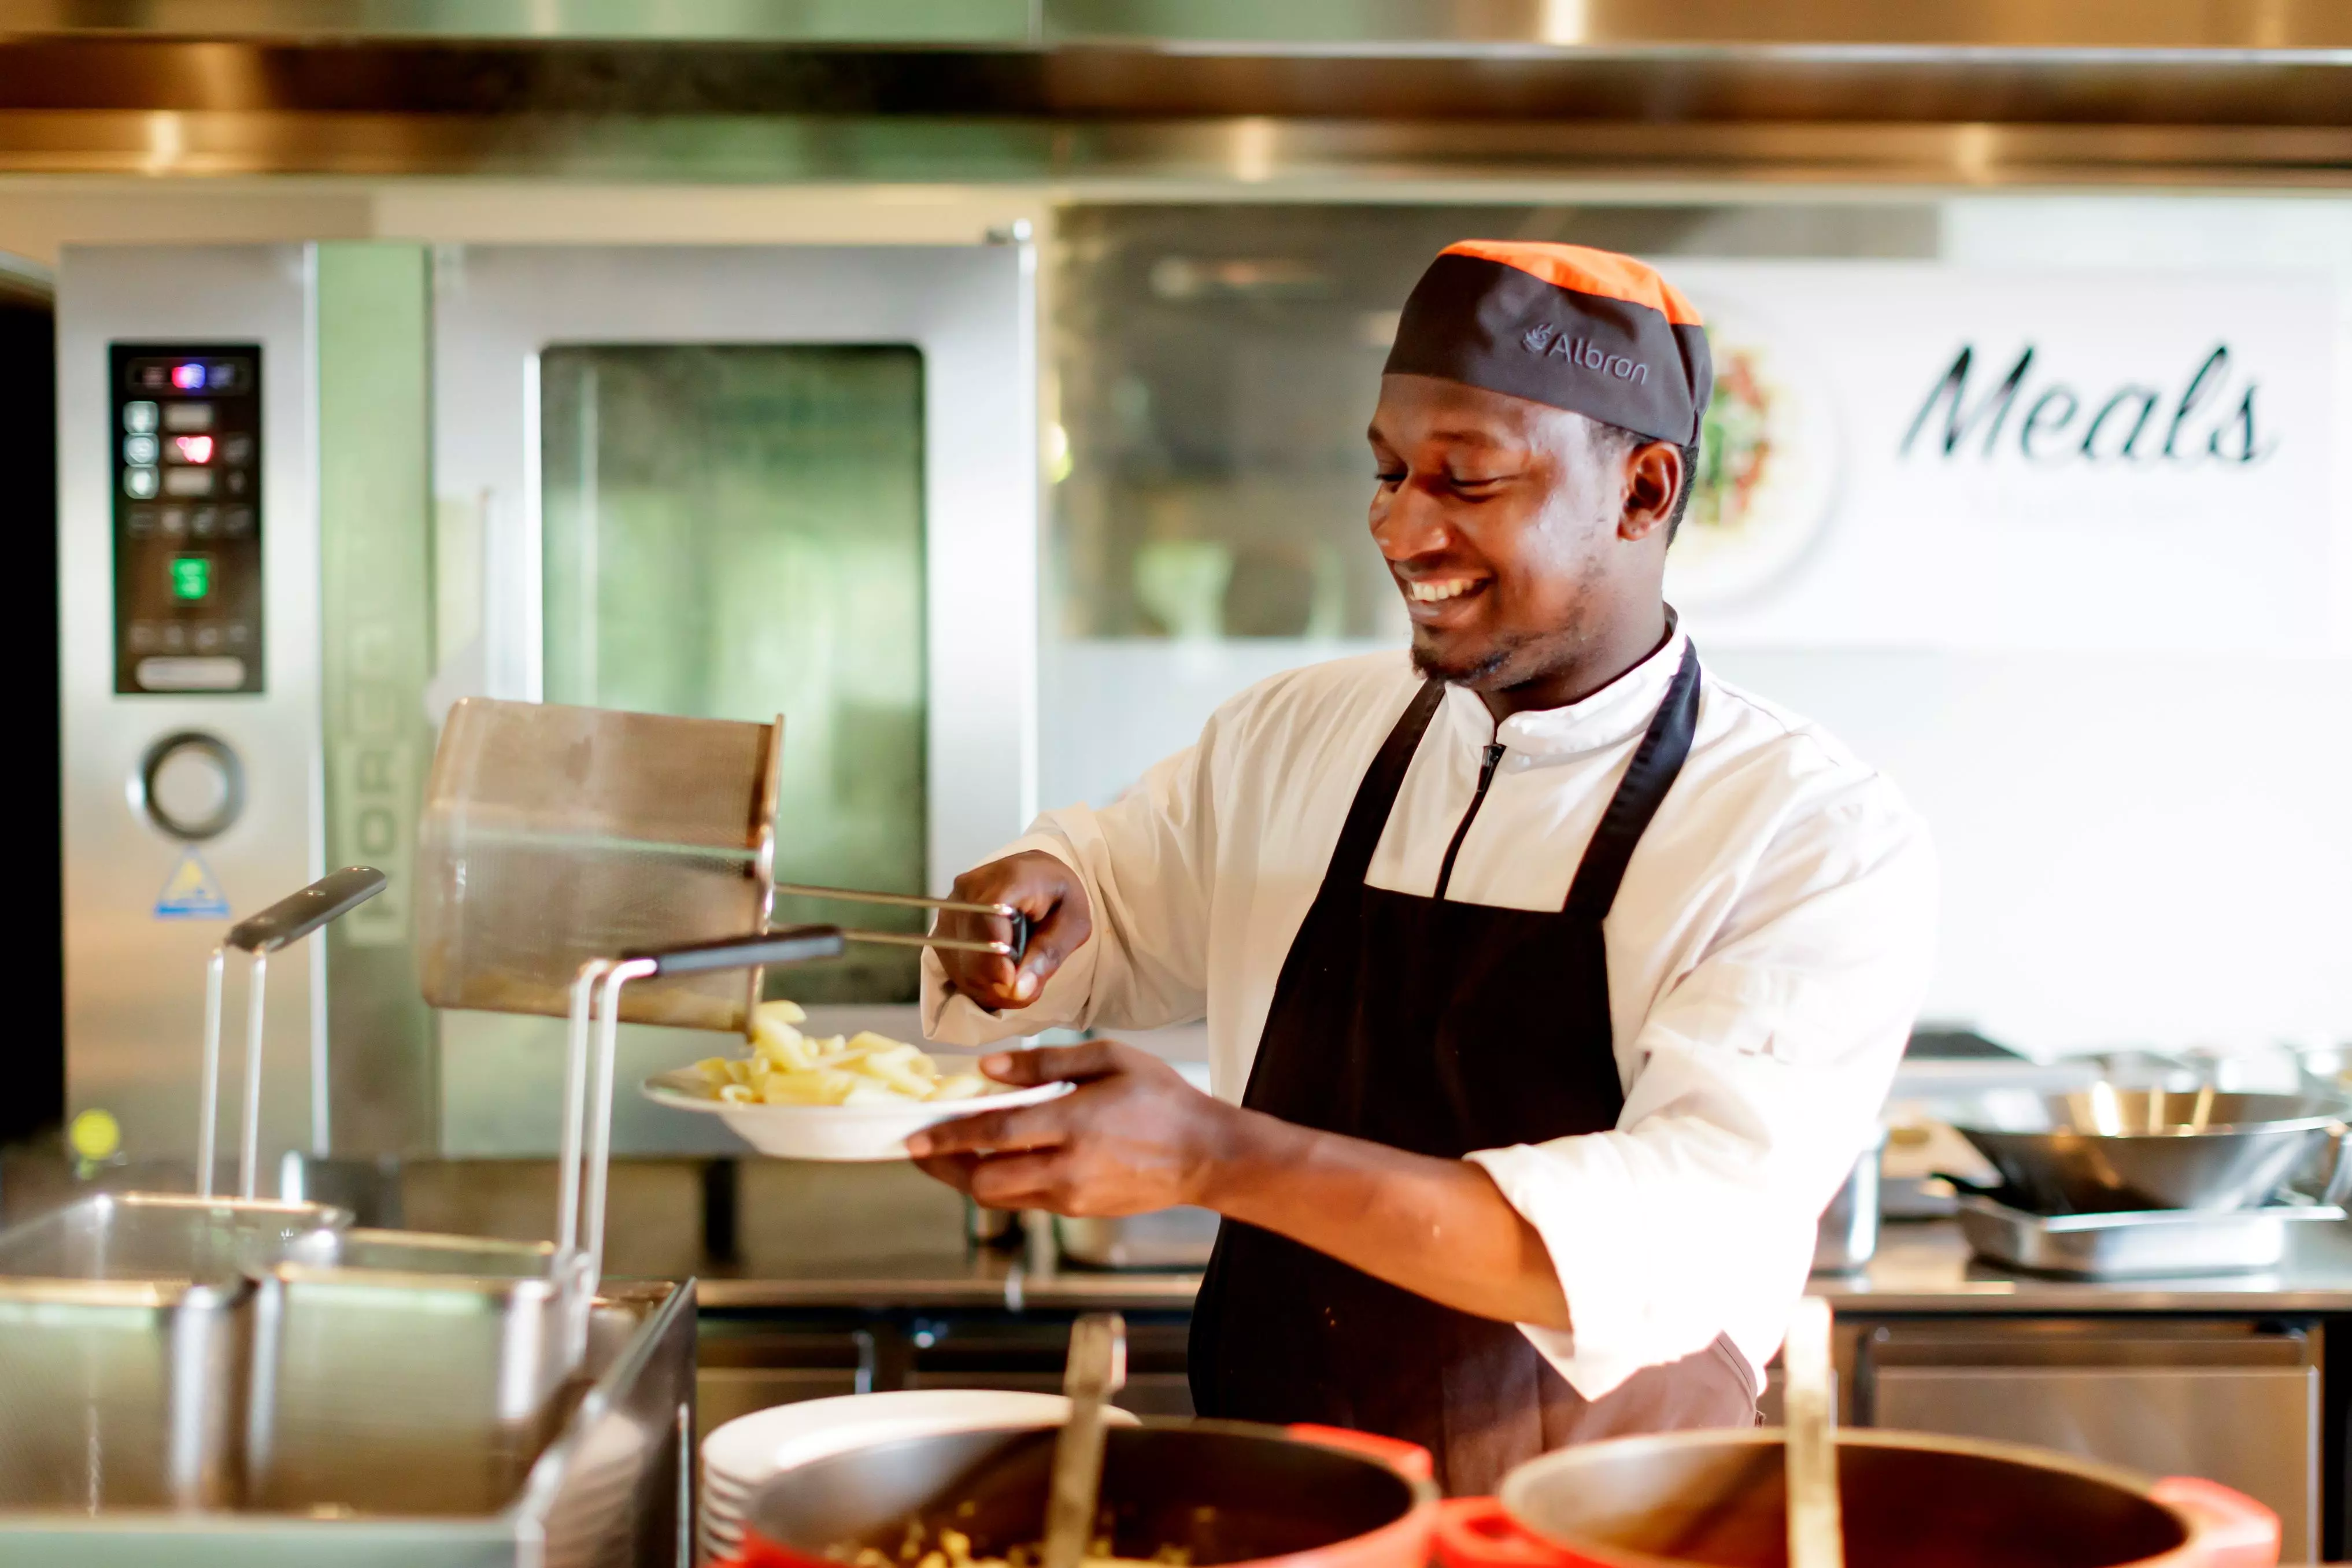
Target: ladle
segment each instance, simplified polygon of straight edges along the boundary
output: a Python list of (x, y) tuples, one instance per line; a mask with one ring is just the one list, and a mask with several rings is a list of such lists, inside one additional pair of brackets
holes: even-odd
[(1043, 1543), (1043, 1568), (1079, 1568), (1092, 1541), (1097, 1511), (1105, 1447), (1105, 1407), (1110, 1396), (1124, 1386), (1126, 1353), (1123, 1319), (1118, 1312), (1082, 1315), (1073, 1324), (1065, 1375), (1065, 1393), (1071, 1405), (1055, 1446)]
[(1843, 1537), (1832, 1379), (1832, 1310), (1823, 1299), (1809, 1296), (1801, 1298), (1792, 1315), (1783, 1349), (1785, 1415), (1784, 1459), (1786, 1477), (1789, 1560), (1792, 1568), (1843, 1568)]

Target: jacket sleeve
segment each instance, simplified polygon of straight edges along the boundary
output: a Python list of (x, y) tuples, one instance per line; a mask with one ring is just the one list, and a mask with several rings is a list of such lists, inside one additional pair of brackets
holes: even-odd
[(1249, 693), (1218, 710), (1196, 744), (1158, 763), (1116, 802), (1099, 810), (1081, 805), (1047, 813), (1002, 855), (1042, 849), (1071, 865), (1084, 886), (1092, 915), (1092, 934), (1058, 969), (1029, 1008), (992, 1013), (946, 990), (938, 956), (927, 951), (922, 964), (922, 1019), (927, 1037), (948, 1044), (978, 1045), (1056, 1027), (1154, 1028), (1197, 1019), (1206, 1009), (1208, 927), (1217, 847), (1217, 808), (1237, 731), (1247, 727)]
[(1818, 1217), (1867, 1143), (1927, 986), (1933, 958), (1937, 870), (1925, 827), (1882, 780), (1780, 827), (1715, 942), (1654, 1005), (1637, 1039), (1636, 1068), (1617, 1130), (1471, 1154), (1544, 1239), (1570, 1310), (1570, 1331), (1523, 1326), (1529, 1339), (1582, 1395), (1597, 1399), (1639, 1370), (1700, 1352), (1727, 1329), (1734, 1304), (1753, 1322), (1758, 1302), (1795, 1301), (1809, 1270)]

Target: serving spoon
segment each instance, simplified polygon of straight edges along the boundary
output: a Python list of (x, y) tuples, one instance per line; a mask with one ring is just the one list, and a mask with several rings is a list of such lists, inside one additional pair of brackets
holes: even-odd
[(1115, 1312), (1081, 1315), (1073, 1324), (1063, 1389), (1070, 1404), (1067, 1418), (1056, 1439), (1046, 1512), (1041, 1568), (1079, 1568), (1090, 1544), (1097, 1511), (1106, 1439), (1105, 1408), (1110, 1396), (1123, 1387), (1127, 1372), (1123, 1316)]
[(1790, 1321), (1783, 1349), (1785, 1418), (1784, 1451), (1789, 1559), (1791, 1568), (1843, 1568), (1842, 1522), (1832, 1388), (1832, 1312), (1827, 1300), (1808, 1295), (1800, 1299)]

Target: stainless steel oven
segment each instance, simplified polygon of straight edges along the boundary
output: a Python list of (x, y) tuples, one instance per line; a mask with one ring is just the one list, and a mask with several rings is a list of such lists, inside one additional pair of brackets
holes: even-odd
[[(1033, 253), (1024, 232), (972, 246), (588, 247), (353, 244), (68, 249), (59, 274), (60, 546), (68, 1109), (111, 1113), (133, 1159), (188, 1152), (205, 953), (227, 921), (351, 860), (387, 869), (393, 891), (273, 975), (263, 1126), (271, 1149), (350, 1154), (526, 1152), (551, 1147), (560, 1026), (532, 1016), (428, 1013), (418, 999), (404, 886), (435, 724), (467, 693), (786, 722), (783, 879), (894, 890), (941, 890), (957, 868), (1017, 832), (1034, 807), (1037, 507)], [(793, 980), (823, 1024), (913, 1031), (911, 963), (886, 955)], [(623, 1150), (691, 1149), (701, 1129), (623, 1096)], [(711, 1037), (644, 1028), (624, 1047), (627, 1074), (709, 1052)]]

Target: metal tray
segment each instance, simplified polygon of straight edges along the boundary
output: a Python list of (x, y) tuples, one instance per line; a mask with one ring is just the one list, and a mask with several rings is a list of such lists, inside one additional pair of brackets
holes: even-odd
[(2060, 1215), (2037, 1215), (1979, 1194), (1962, 1194), (1958, 1207), (1963, 1234), (1977, 1256), (2006, 1268), (2067, 1277), (2106, 1279), (2249, 1272), (2278, 1267), (2286, 1255), (2290, 1224), (2342, 1219), (2346, 1212), (2338, 1206), (2305, 1200), (2280, 1201), (2262, 1207), (2229, 1211), (2150, 1210)]

